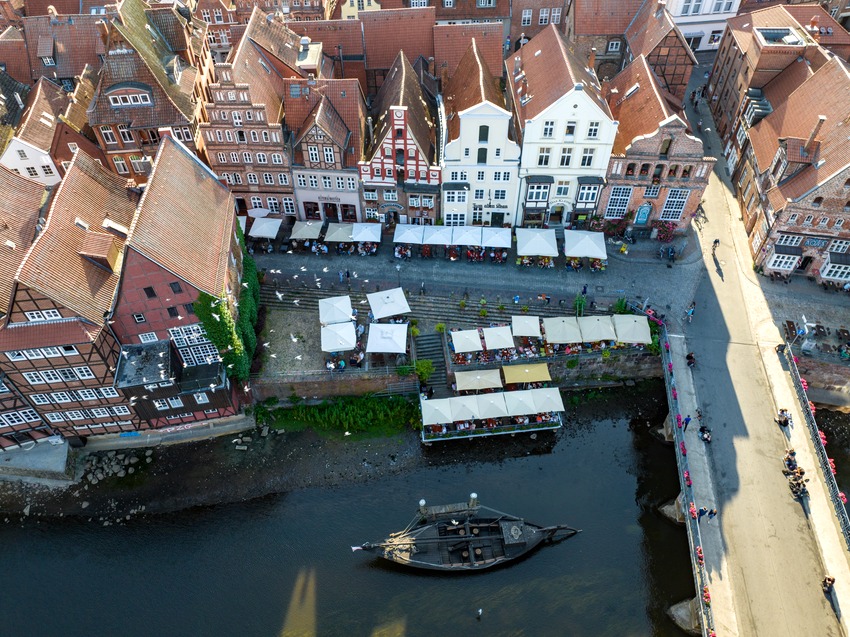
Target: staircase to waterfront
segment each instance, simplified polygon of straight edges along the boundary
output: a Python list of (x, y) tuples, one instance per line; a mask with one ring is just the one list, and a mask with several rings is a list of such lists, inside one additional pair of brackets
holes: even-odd
[(434, 398), (444, 398), (452, 395), (447, 386), (447, 374), (446, 363), (443, 345), (442, 335), (438, 333), (429, 333), (425, 334), (421, 334), (415, 338), (416, 359), (425, 359), (433, 361), (434, 370), (428, 382), (429, 386), (434, 387)]

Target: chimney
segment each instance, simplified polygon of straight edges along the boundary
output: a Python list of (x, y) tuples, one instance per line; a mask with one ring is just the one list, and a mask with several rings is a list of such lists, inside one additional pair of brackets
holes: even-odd
[(588, 61), (588, 67), (591, 69), (595, 70), (596, 54), (596, 49), (594, 46), (591, 50), (590, 55)]
[(814, 14), (810, 20), (809, 28), (813, 31), (818, 30), (819, 30), (819, 16)]
[(306, 36), (302, 36), (304, 37), (301, 37), (300, 42), (302, 52), (307, 53), (309, 49), (309, 46), (311, 42), (310, 38)]
[(106, 50), (109, 50), (109, 26), (105, 20), (98, 20), (96, 23), (97, 30), (103, 44)]
[(827, 117), (823, 115), (819, 115), (818, 120), (814, 127), (805, 147), (806, 154), (811, 154), (814, 143), (817, 135), (822, 127), (823, 123), (826, 121)]
[(521, 60), (520, 56), (515, 56), (514, 59), (514, 75), (518, 75), (520, 73), (521, 69)]
[(666, 0), (657, 0), (657, 6), (655, 16), (656, 18), (660, 18), (662, 16), (666, 6)]

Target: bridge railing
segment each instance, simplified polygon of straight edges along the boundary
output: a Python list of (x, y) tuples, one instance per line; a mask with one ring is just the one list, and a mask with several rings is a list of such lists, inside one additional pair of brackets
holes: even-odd
[(814, 414), (801, 377), (790, 344), (786, 343), (782, 353), (788, 366), (800, 404), (806, 426), (811, 437), (828, 492), (847, 546), (850, 550), (850, 517), (845, 506), (825, 448), (820, 433)]
[[(683, 428), (678, 425), (681, 416), (675, 380), (675, 373), (666, 324), (650, 315), (649, 320), (656, 322), (660, 329), (659, 340), (667, 397), (670, 408), (671, 429), (673, 433), (676, 457), (679, 470), (679, 479), (684, 508), (685, 525), (688, 537), (690, 558), (694, 575), (700, 619), (701, 633), (703, 637), (709, 637), (714, 634), (714, 620), (712, 612), (708, 578), (705, 567), (699, 523), (699, 517), (696, 513), (695, 498), (692, 486), (689, 482), (690, 470)], [(631, 310), (637, 314), (647, 315), (639, 306), (629, 303)]]

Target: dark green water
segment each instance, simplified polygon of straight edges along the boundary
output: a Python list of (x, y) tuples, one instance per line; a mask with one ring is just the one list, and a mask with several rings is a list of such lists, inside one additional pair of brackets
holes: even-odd
[[(461, 442), (449, 452), (433, 452), (434, 466), (407, 475), (338, 488), (306, 490), (245, 503), (135, 520), (125, 527), (103, 527), (76, 521), (0, 527), (4, 589), (1, 603), (3, 636), (147, 636), (151, 635), (395, 637), (427, 635), (672, 637), (683, 635), (665, 616), (666, 607), (694, 594), (685, 533), (656, 513), (656, 506), (674, 497), (678, 490), (673, 450), (650, 437), (642, 424), (637, 432), (629, 430), (627, 413), (613, 418), (571, 424), (557, 437), (540, 437), (534, 447), (517, 446), (517, 457), (490, 463), (477, 452), (475, 461), (454, 463), (478, 443)], [(464, 500), (475, 490), (483, 503), (542, 524), (567, 523), (584, 530), (578, 537), (542, 549), (526, 560), (497, 571), (469, 576), (425, 575), (384, 565), (363, 553), (351, 554), (350, 545), (377, 539), (407, 524), (421, 496), (433, 504)], [(480, 621), (475, 618), (478, 607), (485, 611)]]

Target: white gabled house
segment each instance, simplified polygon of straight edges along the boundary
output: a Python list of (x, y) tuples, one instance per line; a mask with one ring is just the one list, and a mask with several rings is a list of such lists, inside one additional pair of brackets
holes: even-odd
[(597, 207), (618, 125), (612, 116), (593, 68), (593, 60), (581, 62), (570, 51), (563, 35), (550, 25), (506, 61), (508, 98), (513, 115), (514, 133), (522, 148), (519, 176), (520, 180), (518, 214), (521, 218), (517, 225), (527, 226), (568, 227), (580, 226)]
[(442, 167), (442, 215), (445, 225), (514, 226), (517, 222), (518, 174), (520, 149), (511, 132), (511, 113), (505, 107), (505, 101), (474, 39), (458, 65), (456, 73), (446, 84), (443, 95), (444, 147)]

